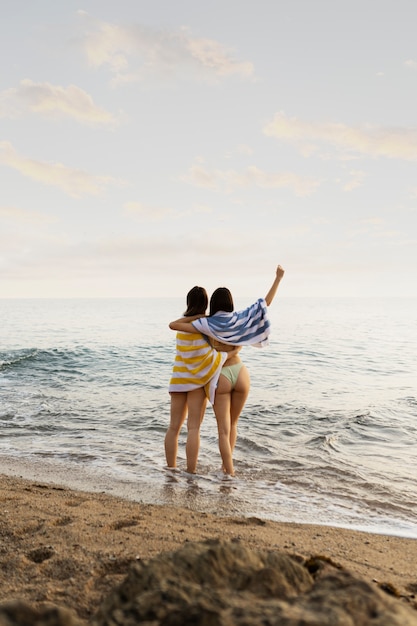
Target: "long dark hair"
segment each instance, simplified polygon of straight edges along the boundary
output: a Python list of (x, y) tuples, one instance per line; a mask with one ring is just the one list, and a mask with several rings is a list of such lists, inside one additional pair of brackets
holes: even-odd
[(201, 315), (205, 314), (208, 304), (208, 298), (206, 290), (202, 287), (198, 286), (195, 286), (188, 292), (186, 300), (187, 305), (187, 309), (184, 313), (184, 316), (188, 316)]
[(234, 305), (232, 295), (229, 289), (225, 287), (218, 287), (213, 293), (210, 300), (210, 306), (209, 317), (220, 311), (232, 312), (234, 309)]

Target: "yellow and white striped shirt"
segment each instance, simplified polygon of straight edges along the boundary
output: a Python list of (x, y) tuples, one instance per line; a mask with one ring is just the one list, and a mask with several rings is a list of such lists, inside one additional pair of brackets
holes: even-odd
[(227, 353), (223, 352), (219, 352), (212, 348), (208, 342), (202, 334), (197, 332), (193, 333), (177, 332), (176, 339), (176, 355), (169, 387), (169, 392), (187, 392), (198, 388), (205, 387), (206, 394), (212, 404), (213, 403), (216, 388), (221, 369), (227, 357)]

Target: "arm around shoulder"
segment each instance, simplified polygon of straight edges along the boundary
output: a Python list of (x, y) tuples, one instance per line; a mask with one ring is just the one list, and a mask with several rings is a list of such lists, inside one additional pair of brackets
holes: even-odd
[(184, 332), (188, 332), (192, 333), (196, 331), (195, 330), (191, 322), (192, 321), (185, 321), (188, 320), (193, 319), (197, 319), (197, 317), (193, 318), (181, 318), (170, 323), (169, 324), (169, 328), (172, 330)]
[(265, 300), (268, 307), (272, 302), (275, 296), (279, 286), (280, 282), (284, 275), (285, 271), (281, 266), (282, 265), (278, 265), (276, 271), (276, 275), (273, 283), (266, 296), (265, 295)]
[(191, 322), (206, 316), (203, 314), (200, 314), (192, 316), (185, 316), (178, 319), (170, 323), (169, 324), (169, 328), (173, 330), (185, 332), (195, 332), (195, 330), (191, 323)]

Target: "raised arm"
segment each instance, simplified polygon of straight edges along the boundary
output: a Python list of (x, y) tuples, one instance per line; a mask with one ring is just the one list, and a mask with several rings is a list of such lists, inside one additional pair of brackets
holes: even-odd
[(265, 295), (265, 300), (268, 307), (272, 302), (275, 296), (278, 289), (279, 284), (284, 275), (284, 269), (279, 265), (278, 264), (276, 271), (276, 275), (273, 283), (266, 296)]

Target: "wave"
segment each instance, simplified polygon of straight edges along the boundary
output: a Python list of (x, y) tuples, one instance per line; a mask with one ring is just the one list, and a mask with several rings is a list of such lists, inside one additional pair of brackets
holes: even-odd
[(23, 366), (28, 362), (33, 361), (37, 357), (38, 353), (38, 349), (24, 349), (14, 351), (6, 352), (0, 355), (0, 372), (5, 371)]
[(16, 371), (35, 369), (44, 371), (50, 369), (51, 371), (61, 369), (66, 370), (70, 370), (74, 372), (79, 371), (90, 365), (95, 363), (104, 357), (95, 350), (81, 346), (78, 348), (53, 348), (45, 349), (31, 348), (5, 351), (0, 354), (0, 372), (9, 373)]

